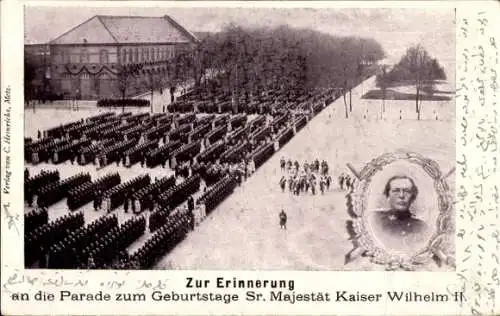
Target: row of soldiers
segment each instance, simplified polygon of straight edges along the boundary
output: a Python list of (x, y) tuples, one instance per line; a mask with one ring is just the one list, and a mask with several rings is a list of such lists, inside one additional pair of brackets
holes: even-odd
[(37, 194), (37, 204), (42, 207), (51, 205), (56, 203), (62, 199), (68, 197), (69, 191), (79, 186), (87, 183), (91, 183), (91, 177), (89, 173), (79, 173), (61, 181), (53, 182), (48, 184), (40, 189)]
[(174, 248), (187, 234), (191, 226), (192, 216), (187, 212), (177, 212), (168, 217), (167, 223), (163, 226), (146, 242), (144, 246), (137, 250), (134, 254), (130, 256), (130, 260), (128, 266), (133, 269), (149, 268), (162, 256)]
[(203, 196), (197, 202), (205, 205), (205, 211), (207, 214), (210, 212), (228, 196), (231, 194), (238, 183), (238, 179), (234, 173), (225, 177), (214, 185), (204, 192)]
[(30, 207), (32, 206), (34, 201), (34, 197), (38, 192), (41, 188), (45, 187), (49, 184), (58, 182), (60, 179), (59, 171), (55, 170), (56, 171), (49, 171), (43, 170), (38, 174), (30, 178), (29, 176), (29, 172), (26, 168), (25, 173), (24, 189), (25, 199)]
[(111, 230), (118, 226), (118, 219), (115, 213), (111, 216), (101, 217), (87, 225), (72, 231), (63, 239), (52, 245), (46, 259), (47, 267), (50, 268), (77, 268), (86, 264), (88, 255), (90, 254), (94, 246), (96, 246), (91, 244), (96, 240), (98, 240), (104, 236)]
[(235, 163), (215, 163), (209, 162), (205, 163), (203, 162), (195, 166), (196, 170), (208, 185), (210, 185), (216, 182), (226, 175), (230, 173), (237, 175), (239, 184), (245, 180), (250, 176), (250, 170), (248, 160), (243, 158)]
[(96, 210), (101, 207), (102, 203), (102, 193), (111, 188), (121, 183), (121, 179), (119, 173), (112, 173), (114, 174), (109, 174), (96, 180), (93, 182), (89, 182), (79, 186), (69, 191), (67, 202), (68, 207), (70, 210), (74, 210), (94, 200), (94, 207)]
[[(310, 188), (313, 195), (317, 194), (316, 193), (316, 177), (312, 174), (308, 174), (302, 173), (301, 176), (290, 176), (287, 180), (285, 176), (282, 176), (279, 182), (280, 187), (283, 193), (284, 192), (288, 183), (288, 190), (298, 196), (302, 191), (307, 193)], [(355, 183), (355, 178), (350, 178), (352, 177), (343, 173), (338, 177), (339, 186), (341, 190), (349, 191), (353, 191)], [(325, 190), (329, 190), (332, 180), (331, 175), (321, 175), (319, 181), (320, 190), (323, 194)]]
[(39, 227), (48, 223), (48, 209), (45, 207), (41, 208), (37, 208), (24, 215), (24, 225), (25, 233), (28, 233), (34, 230)]
[(171, 209), (168, 207), (164, 207), (166, 208), (161, 208), (151, 213), (149, 217), (149, 232), (153, 232), (162, 227), (166, 222), (168, 218), (171, 213)]
[[(316, 195), (317, 189), (317, 177), (313, 174), (307, 174), (303, 173), (299, 176), (291, 176), (287, 179), (283, 175), (279, 182), (282, 192), (284, 192), (288, 183), (288, 190), (295, 195), (300, 195), (301, 192), (306, 194), (310, 190), (313, 195)], [(324, 194), (325, 190), (329, 190), (332, 180), (330, 175), (321, 175), (319, 178), (319, 188), (322, 194)]]
[[(150, 214), (148, 222), (149, 222), (149, 228), (150, 232), (154, 232), (166, 224), (169, 219), (170, 215), (173, 213), (172, 209), (168, 206), (162, 208), (156, 209)], [(193, 197), (194, 196), (190, 195), (187, 200), (187, 206), (188, 214), (193, 215), (193, 211), (195, 206), (195, 202)], [(185, 211), (185, 209), (181, 209), (181, 213)], [(190, 229), (194, 229), (191, 226)]]
[[(327, 175), (329, 171), (329, 167), (327, 162), (324, 160), (320, 161), (316, 159), (309, 164), (306, 160), (302, 166), (305, 173), (313, 172), (315, 173), (319, 173), (323, 175)], [(296, 159), (293, 163), (289, 158), (287, 162), (283, 156), (280, 160), (280, 167), (281, 171), (289, 171), (287, 172), (295, 171), (295, 173), (300, 172), (300, 164)]]
[(119, 227), (114, 227), (104, 236), (98, 240), (94, 241), (90, 248), (90, 253), (88, 253), (88, 268), (102, 268), (116, 260), (120, 261), (124, 264), (129, 257), (126, 248), (144, 233), (146, 226), (146, 219), (142, 216), (140, 216), (129, 220)]
[(48, 252), (50, 246), (65, 238), (72, 231), (84, 225), (84, 218), (82, 213), (77, 213), (75, 214), (66, 214), (53, 221), (39, 227), (25, 235), (25, 264), (28, 265), (39, 259), (42, 259), (44, 254)]
[(229, 170), (226, 166), (216, 163), (210, 163), (212, 162), (205, 163), (203, 162), (195, 167), (197, 172), (205, 182), (209, 186), (215, 183), (222, 178), (227, 174), (228, 174)]

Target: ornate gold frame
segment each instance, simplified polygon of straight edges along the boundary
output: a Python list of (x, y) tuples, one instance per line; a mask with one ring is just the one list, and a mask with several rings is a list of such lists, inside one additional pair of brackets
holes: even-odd
[[(387, 270), (413, 270), (433, 259), (442, 264), (455, 266), (454, 236), (453, 207), (453, 200), (446, 179), (453, 170), (445, 175), (441, 173), (439, 166), (436, 162), (417, 153), (409, 152), (397, 152), (384, 154), (372, 160), (358, 174), (349, 166), (358, 179), (355, 188), (347, 197), (348, 212), (352, 219), (347, 222), (347, 226), (354, 248), (346, 256), (346, 264), (361, 255), (370, 257), (372, 262), (385, 265)], [(436, 229), (426, 246), (415, 254), (407, 256), (391, 253), (377, 244), (366, 226), (365, 210), (367, 203), (367, 190), (374, 174), (382, 170), (384, 166), (399, 160), (404, 160), (420, 166), (434, 180), (434, 188), (438, 196), (439, 213), (436, 224)]]

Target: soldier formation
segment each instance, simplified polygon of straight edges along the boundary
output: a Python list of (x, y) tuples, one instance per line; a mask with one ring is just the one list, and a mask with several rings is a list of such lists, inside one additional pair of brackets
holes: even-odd
[[(144, 168), (167, 167), (175, 173), (173, 177), (152, 180), (147, 173), (124, 182), (116, 171), (98, 179), (91, 179), (89, 174), (84, 173), (61, 179), (58, 171), (44, 171), (30, 176), (30, 170), (25, 170), (25, 198), (28, 207), (36, 208), (25, 215), (25, 240), (26, 266), (32, 266), (37, 260), (40, 267), (57, 268), (147, 268), (176, 245), (195, 224), (195, 212), (198, 221), (215, 208), (307, 123), (306, 115), (316, 114), (331, 96), (332, 91), (323, 90), (294, 100), (282, 93), (271, 93), (242, 110), (241, 114), (232, 115), (228, 113), (199, 116), (192, 111), (184, 114), (113, 113), (108, 112), (38, 132), (38, 139), (25, 141), (25, 159), (28, 164), (49, 163), (58, 164), (67, 162), (84, 166), (90, 164), (100, 169), (114, 164), (128, 168), (136, 164)], [(330, 182), (327, 163), (314, 162), (303, 171), (315, 176), (304, 181), (297, 171), (291, 183), (296, 192), (304, 192), (328, 189)], [(145, 232), (147, 227), (154, 234), (141, 249), (130, 255), (125, 249)], [(90, 202), (95, 211), (103, 214), (97, 221), (85, 225), (84, 215), (76, 210)], [(71, 212), (55, 220), (50, 220), (50, 206), (64, 199)], [(125, 213), (133, 213), (131, 220), (119, 226), (115, 213), (106, 215), (122, 205)], [(201, 97), (195, 91), (186, 95), (173, 107), (187, 104)], [(259, 113), (250, 121), (248, 113)], [(227, 104), (219, 109), (211, 113), (220, 112)], [(297, 162), (294, 169), (300, 170)], [(292, 115), (291, 110), (299, 115)]]
[(279, 182), (280, 187), (283, 193), (288, 188), (289, 192), (295, 195), (306, 194), (310, 191), (313, 196), (319, 193), (323, 194), (330, 189), (332, 179), (328, 172), (329, 172), (328, 163), (324, 160), (320, 163), (318, 159), (315, 160), (309, 164), (306, 160), (302, 167), (296, 159), (293, 163), (291, 159), (287, 161), (282, 157), (280, 160), (280, 165), (281, 171), (287, 174), (282, 176)]
[(328, 163), (324, 160), (320, 161), (317, 159), (309, 163), (306, 160), (302, 165), (302, 170), (301, 165), (297, 160), (293, 161), (290, 159), (287, 160), (283, 157), (281, 157), (280, 162), (280, 168), (282, 172), (287, 172), (291, 174), (296, 174), (302, 171), (306, 173), (314, 173), (322, 175), (327, 175), (329, 171), (329, 167)]
[[(38, 226), (31, 225), (29, 232), (25, 227), (25, 265), (30, 265), (39, 259), (41, 266), (46, 266), (45, 256), (48, 252), (50, 247), (60, 241), (72, 231), (76, 230), (84, 224), (84, 218), (82, 213), (77, 213), (75, 214), (66, 214), (53, 221), (46, 223), (39, 221), (37, 222)], [(46, 210), (42, 210), (43, 213)]]

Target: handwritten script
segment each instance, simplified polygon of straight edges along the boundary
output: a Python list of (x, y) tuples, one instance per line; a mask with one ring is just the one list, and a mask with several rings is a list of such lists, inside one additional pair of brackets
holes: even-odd
[(11, 293), (19, 291), (23, 286), (28, 285), (33, 288), (57, 289), (59, 288), (63, 289), (70, 288), (77, 289), (92, 288), (96, 289), (117, 290), (124, 288), (140, 290), (142, 289), (161, 290), (167, 289), (168, 279), (164, 278), (141, 278), (131, 281), (127, 277), (131, 272), (116, 272), (106, 271), (106, 278), (101, 278), (97, 277), (93, 278), (89, 278), (89, 274), (87, 270), (74, 273), (70, 276), (63, 272), (55, 271), (43, 272), (31, 271), (26, 271), (19, 269), (14, 269), (12, 274), (9, 275), (2, 286), (2, 292)]
[(498, 83), (497, 72), (499, 61), (497, 30), (490, 24), (493, 19), (485, 12), (476, 12), (457, 17), (458, 31), (458, 41), (457, 64), (460, 75), (457, 79), (457, 92), (456, 97), (459, 123), (457, 145), (457, 227), (457, 269), (461, 290), (465, 292), (467, 299), (464, 306), (472, 315), (493, 315), (498, 310), (495, 305), (496, 295), (495, 289), (500, 288), (500, 280), (498, 275), (500, 242), (500, 234), (498, 224), (499, 201), (498, 196), (498, 184), (496, 180), (498, 173), (498, 153), (497, 134), (498, 118), (497, 105)]

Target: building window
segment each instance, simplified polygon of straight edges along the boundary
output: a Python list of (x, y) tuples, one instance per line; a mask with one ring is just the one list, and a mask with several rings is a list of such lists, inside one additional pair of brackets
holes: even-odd
[(60, 54), (60, 59), (61, 63), (66, 63), (67, 55), (65, 51), (61, 51)]
[(89, 52), (85, 49), (81, 51), (80, 56), (80, 63), (88, 63), (89, 61)]
[(135, 48), (135, 61), (138, 62), (139, 62), (139, 49), (137, 48)]
[(128, 51), (129, 57), (129, 62), (132, 63), (133, 61), (133, 55), (131, 47)]
[(101, 50), (100, 53), (100, 62), (101, 64), (105, 64), (109, 63), (109, 55), (107, 50)]
[(122, 62), (124, 65), (127, 61), (127, 51), (128, 50), (124, 49), (122, 51)]

